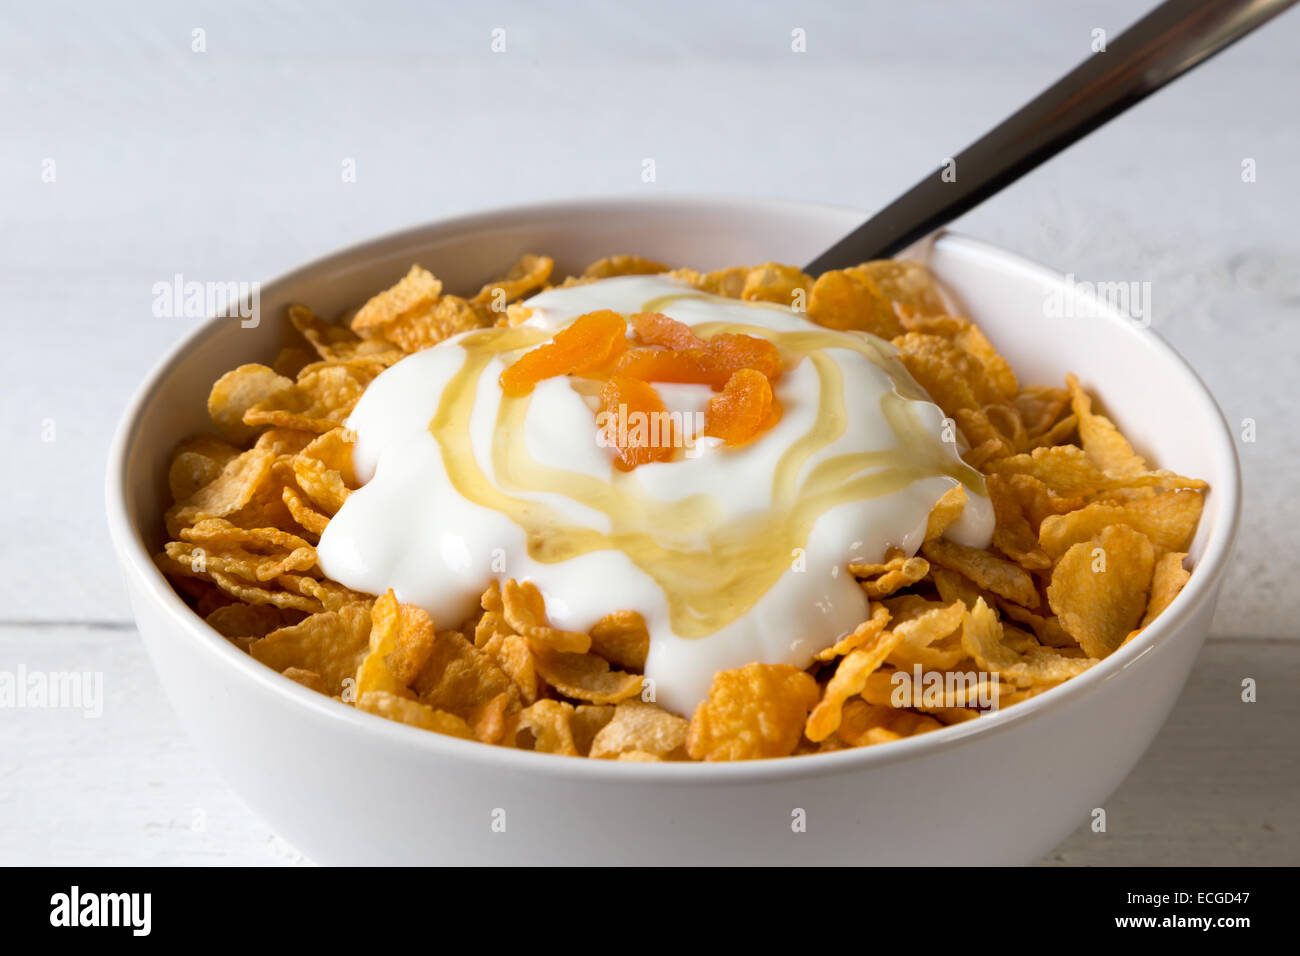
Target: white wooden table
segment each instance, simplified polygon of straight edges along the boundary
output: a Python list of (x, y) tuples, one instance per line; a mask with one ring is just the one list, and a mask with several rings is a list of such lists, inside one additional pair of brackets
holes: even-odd
[[(0, 300), (3, 304), (0, 506), (0, 669), (102, 672), (105, 712), (95, 720), (67, 711), (0, 709), (0, 863), (294, 863), (302, 858), (244, 809), (180, 732), (140, 649), (108, 546), (100, 502), (104, 455), (117, 416), (142, 374), (193, 322), (151, 316), (152, 286), (179, 273), (201, 280), (258, 280), (358, 238), (473, 208), (556, 197), (636, 191), (702, 191), (768, 195), (878, 207), (1089, 52), (1094, 28), (1113, 36), (1136, 12), (1129, 3), (939, 2), (804, 6), (677, 3), (563, 10), (519, 2), (492, 6), (279, 3), (214, 7), (155, 1), (113, 10), (97, 3), (9, 5), (0, 10), (0, 216)], [(1210, 642), (1176, 711), (1155, 746), (1110, 803), (1108, 833), (1078, 832), (1045, 863), (1271, 863), (1300, 861), (1297, 745), (1300, 591), (1296, 586), (1300, 437), (1291, 407), (1300, 368), (1300, 198), (1296, 184), (1299, 14), (1291, 13), (1055, 160), (958, 224), (1085, 279), (1151, 281), (1156, 328), (1199, 369), (1233, 425), (1252, 418), (1258, 440), (1240, 445), (1247, 493), (1242, 537)], [(1244, 676), (1259, 680), (1259, 703), (1239, 703)], [(792, 31), (804, 30), (807, 52), (792, 52)], [(642, 182), (644, 159), (655, 160), (656, 182)], [(504, 29), (505, 52), (492, 52), (495, 29)]]

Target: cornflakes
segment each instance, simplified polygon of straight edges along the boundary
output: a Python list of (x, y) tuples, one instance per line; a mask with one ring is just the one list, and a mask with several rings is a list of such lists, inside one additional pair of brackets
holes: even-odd
[[(166, 476), (172, 499), (157, 565), (215, 632), (292, 681), (372, 714), (424, 730), (500, 746), (622, 762), (758, 759), (877, 745), (965, 722), (1043, 694), (1096, 664), (1157, 620), (1193, 574), (1184, 567), (1204, 507), (1205, 482), (1151, 467), (1072, 374), (1060, 385), (1023, 384), (978, 325), (950, 310), (924, 265), (879, 261), (814, 277), (777, 262), (700, 273), (637, 256), (608, 256), (560, 284), (582, 284), (616, 276), (665, 273), (704, 293), (800, 310), (827, 328), (868, 332), (893, 342), (901, 362), (961, 431), (965, 461), (983, 473), (996, 524), (989, 549), (970, 548), (944, 537), (970, 504), (965, 489), (954, 485), (931, 509), (918, 555), (890, 547), (878, 563), (845, 559), (841, 567), (859, 581), (868, 610), (861, 624), (811, 655), (809, 668), (757, 662), (715, 674), (706, 699), (688, 716), (659, 707), (643, 674), (651, 643), (646, 621), (632, 609), (607, 614), (585, 633), (551, 626), (542, 592), (528, 579), (486, 581), (479, 611), (465, 621), (438, 621), (394, 596), (361, 594), (323, 576), (314, 550), (321, 535), (358, 485), (346, 419), (372, 379), (404, 356), (476, 328), (520, 323), (531, 313), (519, 300), (551, 282), (552, 259), (527, 253), (501, 277), (462, 299), (419, 264), (352, 314), (332, 322), (297, 304), (287, 314), (302, 339), (268, 364), (242, 364), (214, 382), (207, 403), (214, 433), (194, 436), (175, 449)], [(782, 415), (773, 387), (787, 370), (771, 341), (728, 331), (706, 336), (659, 312), (592, 312), (509, 365), (500, 382), (510, 395), (525, 395), (544, 379), (567, 374), (595, 379), (590, 398), (607, 413), (665, 411), (654, 383), (698, 383), (713, 388), (704, 431), (735, 447), (752, 441)], [(654, 444), (613, 425), (605, 430), (624, 468), (672, 458), (679, 434)], [(933, 693), (898, 702), (898, 690), (916, 675), (933, 678)]]

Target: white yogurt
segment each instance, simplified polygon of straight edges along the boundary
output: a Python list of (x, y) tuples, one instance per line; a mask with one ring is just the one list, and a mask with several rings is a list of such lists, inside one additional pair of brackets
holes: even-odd
[[(426, 608), (440, 626), (454, 626), (471, 616), (489, 580), (529, 579), (541, 590), (553, 625), (583, 631), (609, 612), (632, 609), (644, 616), (652, 640), (645, 671), (659, 704), (688, 716), (704, 697), (715, 672), (755, 661), (803, 666), (867, 617), (867, 600), (844, 565), (851, 560), (876, 561), (890, 545), (915, 554), (934, 503), (962, 477), (967, 483), (967, 507), (947, 535), (960, 543), (985, 547), (994, 517), (977, 475), (961, 462), (957, 445), (943, 441), (944, 416), (907, 375), (888, 344), (863, 334), (827, 331), (789, 310), (706, 296), (663, 277), (621, 277), (540, 294), (527, 303), (534, 313), (520, 329), (470, 332), (403, 359), (371, 383), (348, 421), (357, 436), (354, 464), (363, 485), (328, 524), (317, 550), (326, 575), (354, 589), (380, 594), (391, 587), (399, 600)], [(649, 305), (708, 336), (721, 328), (769, 337), (781, 348), (787, 369), (773, 387), (783, 415), (771, 429), (739, 449), (704, 437), (681, 459), (642, 465), (628, 473), (615, 468), (613, 452), (600, 444), (589, 387), (585, 398), (567, 376), (542, 381), (527, 400), (505, 399), (497, 377), (517, 355), (586, 312), (608, 308), (631, 315)], [(657, 385), (669, 411), (703, 412), (712, 393), (706, 386)], [(514, 336), (515, 351), (484, 353), (494, 336)], [(480, 356), (477, 382), (464, 377), (474, 355)]]

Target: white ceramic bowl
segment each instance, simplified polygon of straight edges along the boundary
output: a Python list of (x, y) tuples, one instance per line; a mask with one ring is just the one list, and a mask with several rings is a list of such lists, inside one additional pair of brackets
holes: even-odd
[(862, 220), (857, 210), (751, 199), (679, 198), (664, 200), (597, 200), (520, 207), (434, 223), (360, 245), (307, 265), (262, 287), (262, 324), (250, 330), (231, 319), (213, 319), (188, 336), (148, 377), (126, 411), (110, 456), (106, 510), (141, 635), (176, 713), (234, 790), (281, 835), (318, 862), (398, 864), (526, 863), (753, 864), (1028, 863), (1040, 857), (1089, 818), (1128, 774), (1168, 716), (1207, 632), (1238, 521), (1239, 479), (1233, 443), (1219, 411), (1197, 376), (1157, 335), (1114, 313), (1091, 319), (1045, 317), (1044, 298), (1053, 289), (1074, 297), (1060, 275), (978, 241), (948, 234), (933, 249), (931, 265), (969, 315), (980, 323), (1025, 382), (1059, 382), (1068, 369), (1080, 374), (1139, 448), (1163, 466), (1212, 483), (1193, 553), (1196, 571), (1173, 605), (1137, 639), (1077, 679), (1005, 712), (888, 745), (817, 756), (721, 765), (633, 764), (568, 759), (475, 744), (410, 728), (342, 706), (277, 675), (231, 645), (190, 611), (149, 560), (159, 545), (169, 452), (181, 438), (208, 425), (204, 399), (219, 374), (244, 362), (270, 359), (287, 336), (283, 306), (301, 300), (328, 317), (364, 299), (420, 261), (454, 289), (472, 289), (527, 250), (552, 254), (560, 275), (608, 253), (631, 252), (701, 269), (769, 260), (803, 263)]

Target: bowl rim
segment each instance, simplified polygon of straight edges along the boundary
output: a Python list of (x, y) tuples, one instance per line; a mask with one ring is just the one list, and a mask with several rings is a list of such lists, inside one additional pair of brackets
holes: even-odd
[[(116, 558), (135, 588), (179, 630), (173, 639), (194, 641), (212, 664), (290, 707), (302, 708), (303, 718), (318, 717), (331, 724), (330, 731), (386, 741), (392, 748), (410, 748), (414, 760), (435, 757), (471, 762), (506, 771), (525, 771), (558, 778), (639, 784), (661, 781), (679, 785), (734, 784), (837, 774), (941, 752), (974, 738), (998, 735), (1091, 693), (1176, 637), (1187, 620), (1216, 593), (1239, 529), (1241, 508), (1240, 463), (1227, 421), (1204, 382), (1183, 358), (1151, 328), (1142, 328), (1107, 309), (1098, 319), (1120, 324), (1177, 371), (1213, 412), (1204, 437), (1227, 477), (1211, 490), (1223, 499), (1222, 516), (1186, 586), (1157, 620), (1133, 640), (1087, 671), (1036, 697), (979, 718), (880, 746), (751, 761), (635, 763), (574, 759), (490, 745), (425, 731), (348, 707), (281, 676), (230, 643), (187, 606), (153, 562), (144, 537), (128, 518), (126, 471), (139, 436), (138, 423), (158, 390), (189, 350), (218, 333), (226, 320), (213, 316), (178, 340), (148, 373), (127, 404), (110, 446), (105, 487), (107, 521)], [(668, 196), (607, 196), (507, 205), (469, 214), (437, 219), (375, 236), (291, 268), (261, 285), (265, 289), (378, 252), (382, 248), (418, 241), (432, 232), (453, 233), (545, 214), (636, 207), (753, 211), (771, 215), (817, 212), (846, 219), (846, 228), (862, 217), (861, 211), (843, 205), (721, 195), (680, 194)], [(942, 229), (934, 241), (1013, 266), (1047, 284), (1059, 284), (1066, 278), (1061, 272), (988, 242)]]

